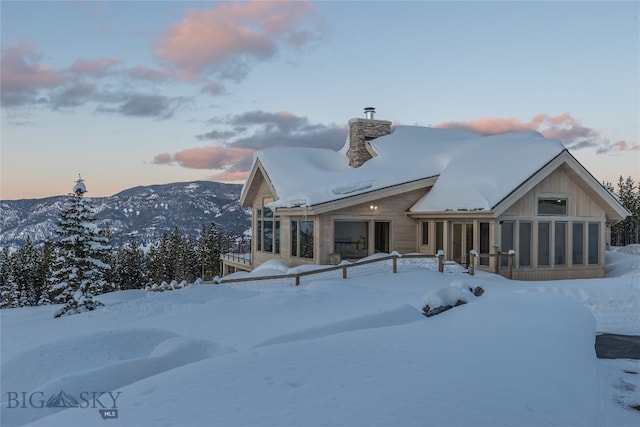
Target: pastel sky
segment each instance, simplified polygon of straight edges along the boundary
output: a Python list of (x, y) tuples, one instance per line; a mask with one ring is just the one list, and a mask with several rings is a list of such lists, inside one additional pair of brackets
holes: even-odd
[(562, 139), (571, 152), (598, 180), (616, 183), (620, 175), (640, 181), (640, 23), (640, 1), (573, 2), (297, 1), (199, 2), (177, 1), (1, 1), (1, 31), (1, 199), (37, 198), (69, 193), (79, 173), (86, 180), (89, 196), (109, 196), (133, 186), (206, 179), (241, 183), (246, 176), (255, 150), (277, 146), (309, 146), (338, 149), (344, 144), (348, 119), (363, 116), (363, 107), (377, 107), (376, 118), (403, 124), (470, 129), (486, 134), (528, 129), (540, 130), (545, 136)]

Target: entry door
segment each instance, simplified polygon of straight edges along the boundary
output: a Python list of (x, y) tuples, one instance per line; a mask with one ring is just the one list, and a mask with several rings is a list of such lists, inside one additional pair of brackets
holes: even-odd
[(390, 245), (390, 222), (386, 221), (375, 221), (374, 226), (374, 253), (389, 253)]
[(453, 222), (451, 225), (451, 259), (456, 262), (468, 268), (470, 261), (470, 257), (469, 253), (473, 248), (474, 237), (473, 222)]

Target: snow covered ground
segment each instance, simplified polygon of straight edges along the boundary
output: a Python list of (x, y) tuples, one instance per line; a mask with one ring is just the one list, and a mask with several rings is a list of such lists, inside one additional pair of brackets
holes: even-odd
[[(594, 335), (603, 332), (640, 335), (640, 252), (637, 247), (607, 253), (608, 275), (607, 279), (543, 282), (517, 282), (480, 272), (474, 277), (453, 268), (439, 274), (433, 264), (399, 262), (399, 273), (392, 274), (388, 265), (369, 264), (348, 280), (306, 277), (298, 288), (291, 281), (250, 282), (233, 285), (196, 285), (168, 292), (123, 291), (97, 297), (105, 306), (93, 312), (54, 319), (55, 306), (1, 310), (1, 393), (2, 426), (395, 426), (640, 426), (640, 412), (630, 407), (640, 404), (640, 362), (636, 360), (598, 360), (594, 351)], [(422, 315), (422, 304), (464, 295), (468, 303), (429, 318)], [(464, 290), (480, 285), (485, 294), (477, 298)]]

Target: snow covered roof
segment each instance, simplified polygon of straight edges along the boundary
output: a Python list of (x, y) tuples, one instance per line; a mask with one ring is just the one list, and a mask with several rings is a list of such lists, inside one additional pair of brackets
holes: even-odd
[(411, 210), (415, 212), (456, 210), (491, 209), (542, 167), (566, 149), (560, 140), (544, 138), (539, 132), (516, 132), (490, 136), (465, 131), (413, 126), (395, 126), (390, 134), (370, 141), (371, 148), (377, 155), (358, 168), (350, 167), (344, 149), (337, 152), (325, 149), (293, 147), (268, 149), (257, 152), (253, 162), (260, 161), (278, 198), (271, 207), (311, 206), (430, 177), (438, 177), (434, 186)]

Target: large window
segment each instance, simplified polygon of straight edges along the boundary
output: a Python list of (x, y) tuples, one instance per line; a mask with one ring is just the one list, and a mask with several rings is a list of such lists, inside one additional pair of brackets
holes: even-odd
[(306, 221), (291, 220), (291, 255), (303, 258), (313, 259), (314, 255), (314, 221), (304, 220)]
[(421, 236), (421, 245), (428, 245), (429, 243), (429, 222), (427, 221), (422, 221), (421, 224), (422, 229)]
[(271, 202), (273, 199), (269, 198), (263, 200), (263, 209), (257, 209), (257, 227), (256, 234), (257, 240), (256, 247), (258, 251), (270, 252), (278, 254), (280, 253), (280, 217), (274, 214), (272, 210), (264, 205)]
[(567, 253), (567, 222), (555, 222), (554, 250), (554, 265), (559, 266), (566, 265)]
[(579, 265), (584, 264), (584, 223), (578, 222), (574, 222), (572, 225), (572, 265)]
[(300, 244), (300, 257), (313, 259), (314, 255), (314, 221), (310, 221), (300, 221), (300, 236), (299, 240)]
[(538, 215), (543, 216), (567, 216), (567, 199), (563, 198), (538, 198)]
[(599, 223), (592, 222), (588, 224), (588, 263), (593, 265), (594, 264), (599, 264), (600, 240)]
[(532, 237), (532, 222), (519, 222), (519, 239), (518, 262), (520, 267), (524, 267), (531, 266), (531, 259)]
[(342, 259), (356, 259), (363, 258), (369, 255), (369, 221), (336, 221), (334, 227), (334, 253), (340, 254)]
[(313, 221), (303, 221), (291, 220), (291, 256), (296, 256), (302, 258), (308, 258), (313, 259)]
[(292, 219), (291, 224), (291, 256), (297, 257), (298, 255), (298, 221)]
[(551, 227), (551, 223), (547, 222), (538, 222), (538, 242), (537, 265), (540, 266), (550, 266), (551, 257), (550, 246)]

